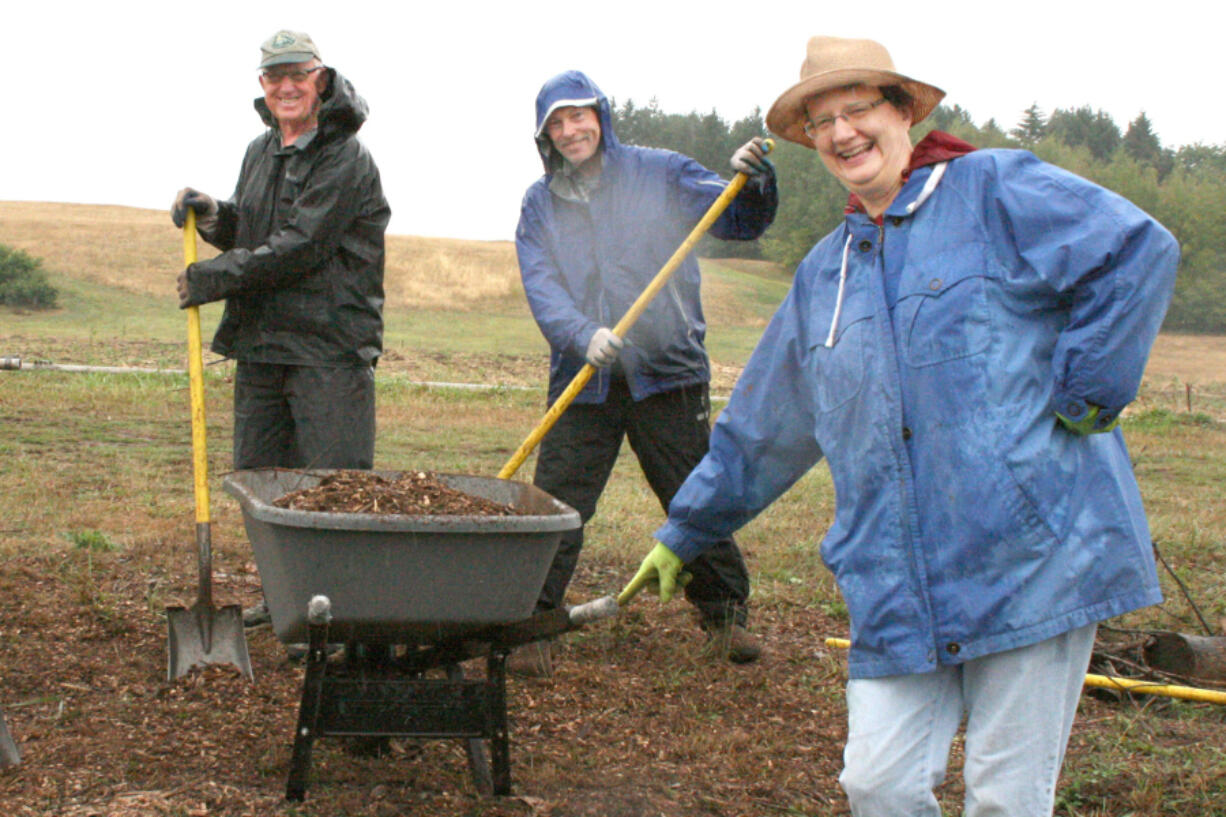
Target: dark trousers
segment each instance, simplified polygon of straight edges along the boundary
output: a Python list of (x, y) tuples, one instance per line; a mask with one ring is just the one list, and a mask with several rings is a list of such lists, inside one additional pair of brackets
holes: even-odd
[[(665, 511), (681, 484), (709, 449), (710, 405), (707, 384), (698, 384), (634, 401), (624, 381), (615, 377), (605, 404), (571, 404), (542, 441), (533, 484), (577, 510), (584, 524), (591, 518), (617, 458), (623, 439), (628, 439), (649, 484)], [(686, 598), (700, 611), (704, 625), (746, 621), (749, 580), (743, 558), (733, 538), (722, 541), (685, 566), (694, 577), (685, 589)], [(584, 536), (582, 527), (564, 534), (538, 602), (539, 610), (560, 607), (579, 558)]]
[(255, 363), (238, 361), (235, 377), (233, 455), (235, 470), (265, 467), (369, 469), (373, 467), (375, 427), (375, 397), (373, 368), (343, 368)]

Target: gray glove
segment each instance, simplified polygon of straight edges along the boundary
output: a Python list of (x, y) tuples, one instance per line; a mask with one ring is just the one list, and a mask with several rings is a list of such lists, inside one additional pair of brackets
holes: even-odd
[(587, 347), (585, 358), (588, 363), (597, 368), (603, 368), (609, 366), (617, 359), (618, 355), (624, 344), (623, 340), (616, 335), (608, 328), (601, 327), (593, 335)]
[(196, 212), (197, 224), (197, 230), (202, 233), (209, 233), (217, 222), (218, 212), (218, 206), (215, 200), (208, 195), (187, 186), (178, 192), (171, 209), (171, 218), (176, 227), (182, 228), (186, 220), (187, 211), (189, 207)]
[(769, 149), (765, 144), (764, 137), (755, 137), (735, 151), (731, 158), (730, 163), (734, 170), (751, 177), (766, 173), (772, 164), (765, 158)]

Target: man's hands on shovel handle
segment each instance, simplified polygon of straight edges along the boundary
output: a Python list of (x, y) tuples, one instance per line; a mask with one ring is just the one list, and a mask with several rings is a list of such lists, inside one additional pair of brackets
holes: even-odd
[(731, 167), (736, 171), (752, 177), (767, 173), (773, 167), (766, 157), (771, 147), (767, 140), (762, 137), (755, 137), (735, 151), (730, 160)]
[(585, 356), (586, 362), (596, 368), (604, 368), (610, 366), (617, 358), (624, 344), (623, 340), (605, 326), (596, 330), (588, 344)]
[(678, 587), (683, 587), (692, 579), (692, 574), (683, 571), (684, 563), (666, 545), (657, 542), (643, 561), (637, 573), (621, 592), (617, 599), (618, 606), (625, 606), (644, 588), (658, 595), (662, 603), (667, 603), (672, 599)]

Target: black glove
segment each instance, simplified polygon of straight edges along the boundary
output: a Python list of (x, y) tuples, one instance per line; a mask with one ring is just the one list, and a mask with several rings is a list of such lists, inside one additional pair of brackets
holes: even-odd
[(215, 200), (208, 195), (187, 186), (178, 192), (171, 209), (171, 217), (175, 227), (182, 228), (186, 220), (187, 208), (191, 208), (196, 212), (197, 220), (197, 230), (204, 232), (209, 232), (216, 222), (218, 213), (218, 206)]

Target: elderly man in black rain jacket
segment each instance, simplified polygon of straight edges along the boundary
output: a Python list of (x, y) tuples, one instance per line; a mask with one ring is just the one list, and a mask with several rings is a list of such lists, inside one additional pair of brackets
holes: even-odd
[[(324, 63), (312, 38), (301, 32), (279, 31), (261, 45), (260, 82), (263, 94), (254, 105), (268, 129), (248, 146), (233, 197), (222, 202), (189, 187), (178, 192), (171, 217), (181, 228), (188, 207), (196, 211), (199, 236), (222, 251), (217, 257), (190, 265), (177, 279), (181, 308), (225, 299), (225, 312), (211, 344), (214, 351), (237, 362), (235, 382), (233, 464), (236, 469), (267, 467), (372, 468), (375, 418), (373, 369), (382, 349), (384, 235), (390, 215), (374, 160), (356, 136), (369, 110), (350, 82)], [(267, 614), (260, 609), (244, 615), (250, 625)]]

